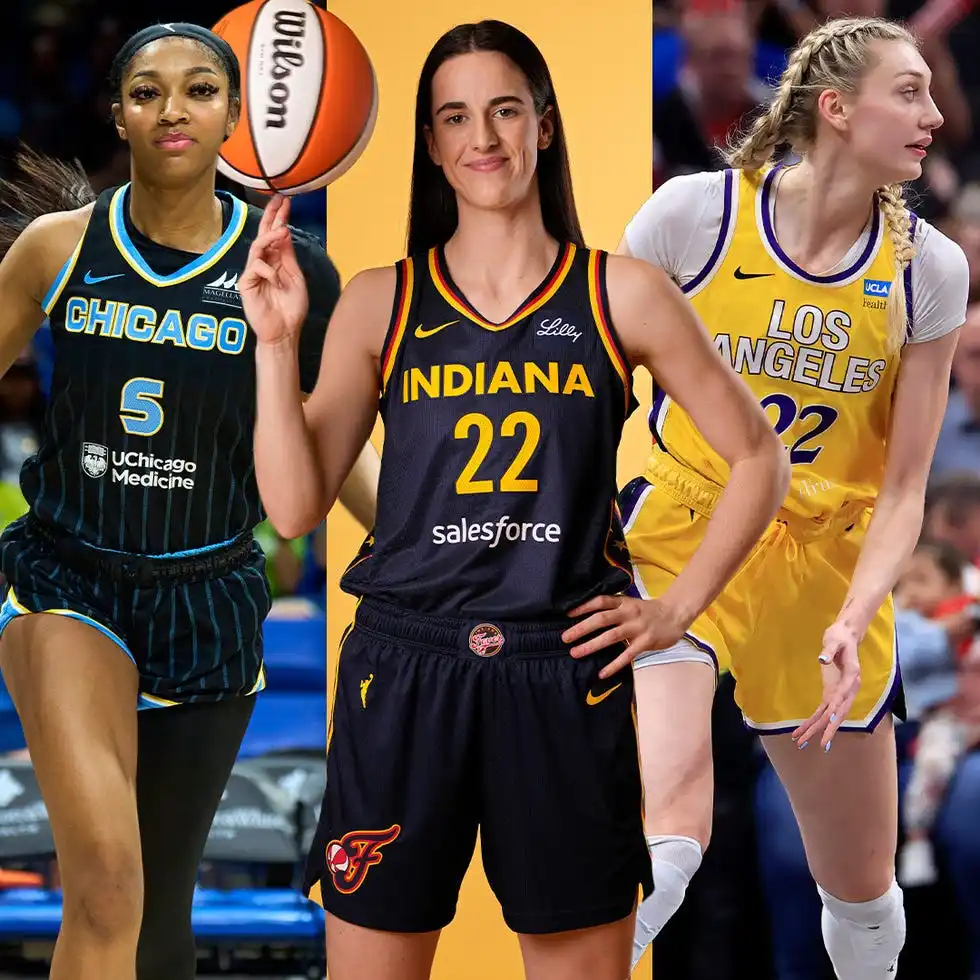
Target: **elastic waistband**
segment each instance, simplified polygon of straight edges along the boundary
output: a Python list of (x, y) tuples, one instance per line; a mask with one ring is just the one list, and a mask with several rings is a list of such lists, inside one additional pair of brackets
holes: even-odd
[(499, 656), (569, 655), (570, 646), (561, 640), (561, 634), (573, 625), (574, 621), (517, 623), (494, 619), (460, 618), (424, 615), (373, 599), (364, 598), (358, 605), (354, 620), (355, 628), (367, 629), (390, 638), (430, 647), (443, 653), (488, 659)]
[[(711, 517), (723, 488), (661, 451), (656, 449), (648, 461), (644, 476), (650, 483), (673, 499), (704, 517)], [(851, 501), (844, 504), (837, 513), (823, 517), (803, 517), (784, 508), (777, 512), (774, 523), (783, 526), (796, 541), (803, 542), (829, 537), (839, 537), (853, 526), (870, 505), (863, 501)]]
[(26, 522), (28, 531), (48, 543), (58, 558), (77, 572), (109, 579), (114, 582), (139, 586), (152, 586), (164, 583), (175, 585), (219, 577), (241, 566), (250, 554), (254, 537), (250, 531), (223, 546), (188, 556), (167, 558), (146, 556), (133, 553), (103, 551), (40, 521), (32, 515), (28, 515)]

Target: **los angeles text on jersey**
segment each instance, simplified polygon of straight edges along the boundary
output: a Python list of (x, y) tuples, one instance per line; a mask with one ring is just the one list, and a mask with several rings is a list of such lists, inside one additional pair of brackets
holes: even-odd
[(168, 309), (162, 313), (149, 306), (104, 299), (73, 296), (67, 300), (65, 311), (65, 328), (68, 333), (95, 335), (101, 337), (162, 345), (167, 344), (199, 351), (217, 350), (223, 354), (236, 355), (243, 351), (249, 329), (243, 319), (231, 316), (219, 318), (207, 313), (194, 313), (188, 316), (176, 309)]
[(195, 484), (193, 476), (197, 467), (195, 461), (172, 457), (162, 457), (135, 451), (110, 451), (105, 445), (83, 442), (80, 460), (83, 473), (94, 479), (102, 479), (108, 471), (112, 482), (141, 487), (168, 490), (180, 489), (191, 490)]
[(553, 360), (543, 365), (530, 361), (514, 364), (505, 359), (494, 363), (480, 362), (470, 365), (459, 363), (434, 364), (427, 369), (411, 367), (402, 373), (400, 389), (402, 403), (418, 401), (420, 397), (437, 398), (456, 397), (466, 395), (491, 396), (499, 393), (532, 395), (540, 392), (563, 396), (580, 394), (590, 398), (595, 398), (593, 385), (583, 364), (575, 363), (564, 366)]
[(876, 387), (887, 364), (887, 360), (855, 356), (845, 353), (851, 341), (852, 318), (847, 312), (836, 309), (825, 311), (814, 305), (803, 305), (787, 312), (786, 300), (778, 299), (774, 302), (765, 337), (740, 336), (724, 333), (715, 334), (715, 346), (739, 373), (766, 376), (774, 379), (787, 380), (825, 390), (848, 393), (868, 392)]

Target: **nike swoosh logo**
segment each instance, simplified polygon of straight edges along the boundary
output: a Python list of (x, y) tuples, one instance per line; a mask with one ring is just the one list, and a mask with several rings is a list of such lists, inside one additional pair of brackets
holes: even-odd
[(598, 704), (604, 700), (621, 687), (623, 683), (620, 683), (598, 695), (594, 695), (591, 690), (587, 694), (586, 699), (586, 703), (591, 706)]
[(124, 276), (126, 274), (116, 274), (98, 277), (92, 275), (91, 271), (87, 271), (84, 276), (84, 283), (92, 285), (102, 282)]
[(773, 273), (743, 273), (740, 266), (734, 271), (734, 277), (739, 280), (746, 280), (773, 276)]
[(415, 336), (420, 339), (424, 339), (437, 333), (447, 327), (457, 324), (460, 320), (456, 320), (447, 322), (430, 329), (425, 329), (420, 323), (415, 330)]

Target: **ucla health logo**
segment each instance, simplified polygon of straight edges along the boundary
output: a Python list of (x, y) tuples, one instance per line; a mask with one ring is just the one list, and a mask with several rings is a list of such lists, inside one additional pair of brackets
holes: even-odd
[(864, 279), (863, 283), (864, 291), (864, 295), (877, 298), (887, 298), (892, 284), (891, 281), (886, 280), (868, 279)]

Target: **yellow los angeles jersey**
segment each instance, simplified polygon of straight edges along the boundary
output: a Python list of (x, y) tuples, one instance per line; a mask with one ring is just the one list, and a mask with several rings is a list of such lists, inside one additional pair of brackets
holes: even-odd
[[(875, 210), (867, 243), (860, 255), (835, 274), (815, 277), (797, 266), (779, 246), (773, 230), (772, 207), (778, 167), (754, 178), (735, 170), (725, 174), (725, 210), (714, 251), (706, 266), (683, 289), (714, 338), (716, 347), (754, 391), (784, 442), (792, 463), (792, 485), (783, 509), (798, 518), (823, 520), (849, 505), (872, 504), (881, 485), (898, 355), (888, 353), (888, 292), (906, 287), (902, 280), (894, 281), (894, 252), (879, 211)], [(730, 469), (710, 447), (685, 412), (658, 389), (649, 417), (658, 448), (716, 484), (725, 484)], [(663, 455), (655, 449), (645, 474), (653, 483), (663, 476)]]

